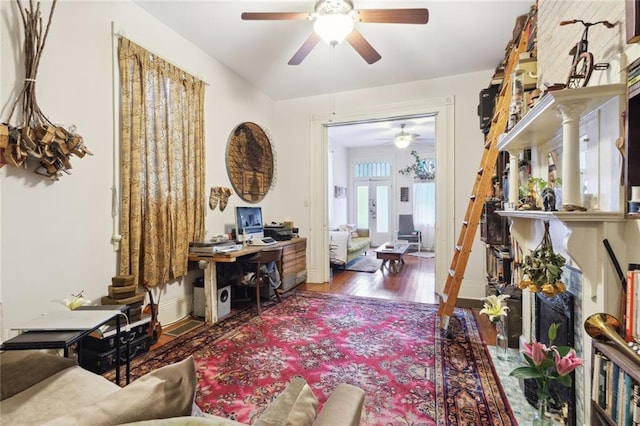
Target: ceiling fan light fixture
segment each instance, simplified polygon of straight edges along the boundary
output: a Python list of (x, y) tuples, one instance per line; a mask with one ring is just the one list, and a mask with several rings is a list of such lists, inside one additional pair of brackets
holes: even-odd
[(396, 147), (402, 149), (408, 147), (412, 140), (412, 136), (409, 134), (400, 134), (395, 137), (393, 142)]
[(319, 35), (322, 40), (331, 45), (336, 45), (343, 41), (354, 29), (354, 20), (350, 15), (338, 14), (327, 14), (318, 17), (314, 23), (314, 31)]

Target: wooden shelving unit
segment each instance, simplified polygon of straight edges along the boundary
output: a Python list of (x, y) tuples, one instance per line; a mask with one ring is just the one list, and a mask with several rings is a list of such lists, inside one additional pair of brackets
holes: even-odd
[[(594, 349), (593, 354), (597, 352), (602, 354), (632, 378), (635, 383), (640, 383), (640, 361), (635, 361), (612, 344), (593, 340), (592, 344)], [(601, 407), (594, 399), (592, 394), (591, 401), (591, 424), (606, 425), (616, 426), (617, 424), (607, 412), (605, 408)], [(592, 370), (592, 382), (595, 374), (600, 373)]]

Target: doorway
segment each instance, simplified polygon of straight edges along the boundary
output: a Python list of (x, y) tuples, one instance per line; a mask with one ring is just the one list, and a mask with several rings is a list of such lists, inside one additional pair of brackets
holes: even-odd
[(436, 163), (448, 165), (436, 169), (437, 192), (436, 231), (436, 275), (437, 291), (442, 292), (448, 268), (449, 254), (453, 252), (454, 234), (454, 201), (453, 197), (454, 179), (454, 101), (453, 97), (445, 97), (363, 108), (349, 113), (314, 115), (311, 121), (311, 151), (315, 161), (311, 161), (311, 187), (320, 189), (311, 192), (311, 205), (316, 206), (309, 211), (310, 230), (309, 235), (311, 240), (317, 242), (310, 245), (308, 264), (308, 282), (315, 283), (328, 282), (330, 273), (329, 262), (328, 214), (329, 208), (329, 180), (327, 175), (329, 151), (328, 127), (342, 124), (376, 120), (382, 121), (402, 117), (432, 115), (437, 116), (437, 130), (435, 143), (436, 151)]

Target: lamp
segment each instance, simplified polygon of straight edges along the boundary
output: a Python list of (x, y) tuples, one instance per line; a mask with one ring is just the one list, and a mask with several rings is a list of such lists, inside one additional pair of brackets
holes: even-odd
[(314, 23), (314, 31), (327, 43), (331, 45), (336, 45), (343, 41), (354, 29), (354, 19), (349, 15), (335, 13), (318, 16)]
[(393, 141), (395, 146), (400, 149), (408, 147), (408, 146), (412, 140), (412, 136), (409, 134), (405, 133), (401, 133), (396, 136)]

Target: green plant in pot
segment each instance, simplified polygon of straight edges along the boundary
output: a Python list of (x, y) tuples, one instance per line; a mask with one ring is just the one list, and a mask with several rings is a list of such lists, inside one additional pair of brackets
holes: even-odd
[(430, 165), (426, 160), (420, 157), (416, 150), (412, 150), (410, 153), (414, 158), (415, 161), (404, 168), (399, 170), (399, 174), (406, 175), (413, 174), (415, 180), (424, 181), (433, 181), (435, 178), (435, 167), (432, 162)]

